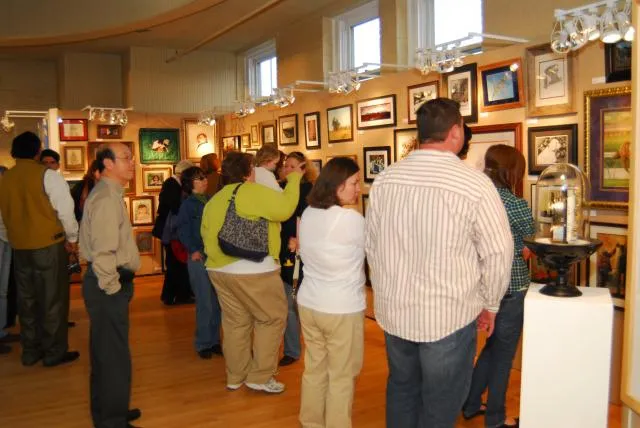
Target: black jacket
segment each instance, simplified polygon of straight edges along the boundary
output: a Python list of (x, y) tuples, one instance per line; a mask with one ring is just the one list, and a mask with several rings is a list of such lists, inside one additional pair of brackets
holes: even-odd
[(170, 212), (177, 217), (183, 197), (181, 186), (175, 177), (171, 177), (163, 183), (159, 196), (159, 203), (156, 220), (152, 232), (153, 236), (159, 239), (162, 239), (163, 231), (169, 212)]

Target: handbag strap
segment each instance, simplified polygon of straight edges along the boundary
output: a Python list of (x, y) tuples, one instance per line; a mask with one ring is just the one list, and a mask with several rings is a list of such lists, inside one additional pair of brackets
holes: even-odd
[(240, 186), (244, 183), (239, 183), (234, 190), (231, 197), (230, 202), (233, 203), (235, 202), (235, 198)]

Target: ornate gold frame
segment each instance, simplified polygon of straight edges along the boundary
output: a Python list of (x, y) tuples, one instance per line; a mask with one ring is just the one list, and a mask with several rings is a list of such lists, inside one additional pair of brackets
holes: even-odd
[(525, 59), (527, 68), (527, 93), (528, 97), (527, 112), (527, 117), (541, 117), (576, 113), (575, 102), (575, 91), (574, 87), (575, 77), (574, 73), (575, 61), (575, 54), (569, 54), (565, 56), (561, 55), (557, 55), (557, 59), (566, 59), (566, 77), (568, 80), (568, 103), (546, 106), (536, 107), (535, 102), (536, 98), (535, 94), (538, 81), (535, 65), (535, 57), (553, 53), (548, 43), (541, 45), (533, 46), (526, 49)]

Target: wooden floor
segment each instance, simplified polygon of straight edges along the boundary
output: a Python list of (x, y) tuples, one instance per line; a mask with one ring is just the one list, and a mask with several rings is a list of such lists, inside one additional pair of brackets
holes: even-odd
[[(136, 279), (135, 297), (131, 307), (131, 346), (134, 365), (132, 407), (142, 408), (143, 416), (136, 425), (149, 428), (162, 427), (257, 427), (298, 427), (297, 416), (299, 405), (302, 361), (281, 369), (278, 379), (287, 385), (287, 389), (282, 395), (272, 396), (243, 389), (233, 392), (225, 391), (224, 362), (222, 357), (207, 361), (199, 359), (193, 349), (194, 306), (164, 307), (159, 300), (161, 276)], [(70, 330), (70, 348), (81, 352), (80, 360), (69, 365), (46, 369), (39, 365), (27, 368), (21, 366), (18, 345), (11, 354), (0, 356), (0, 427), (23, 428), (47, 427), (74, 428), (91, 428), (88, 395), (88, 322), (79, 287), (75, 285), (72, 290), (71, 319), (77, 322), (77, 326)], [(369, 428), (384, 427), (385, 387), (387, 373), (383, 335), (375, 321), (366, 320), (366, 338), (364, 367), (358, 381), (353, 410), (353, 426)], [(520, 372), (513, 370), (507, 403), (508, 414), (518, 415)], [(609, 427), (620, 427), (620, 407), (611, 405)], [(483, 427), (482, 417), (470, 421), (458, 420), (458, 427)]]

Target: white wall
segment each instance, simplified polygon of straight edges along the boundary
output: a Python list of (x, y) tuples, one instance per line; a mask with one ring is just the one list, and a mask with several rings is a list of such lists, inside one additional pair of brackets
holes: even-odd
[(80, 109), (87, 105), (114, 107), (124, 107), (123, 102), (122, 67), (121, 55), (105, 54), (67, 53), (59, 61), (59, 107), (65, 109)]

